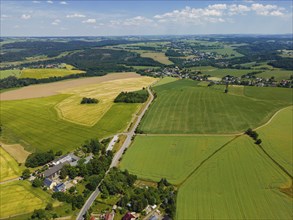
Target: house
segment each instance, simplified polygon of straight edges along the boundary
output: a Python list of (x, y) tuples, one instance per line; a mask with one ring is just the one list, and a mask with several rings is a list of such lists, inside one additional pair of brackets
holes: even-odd
[(72, 166), (77, 165), (76, 163), (80, 158), (76, 156), (72, 153), (65, 155), (56, 159), (52, 161), (52, 164), (56, 166), (57, 165), (62, 163), (69, 162)]
[(64, 192), (66, 189), (65, 185), (63, 184), (65, 183), (58, 183), (60, 184), (56, 185), (54, 191), (57, 192)]
[(69, 164), (69, 162), (64, 162), (66, 163), (59, 163), (59, 164), (54, 166), (43, 172), (43, 176), (46, 178), (52, 179), (53, 178), (57, 176), (58, 174), (59, 176), (60, 171), (64, 165)]
[(50, 189), (52, 189), (56, 186), (56, 182), (53, 181), (48, 178), (46, 178), (43, 183), (44, 185)]
[(105, 214), (104, 220), (113, 220), (114, 219), (114, 215), (115, 215), (113, 211), (111, 212), (109, 212)]
[(122, 220), (135, 220), (136, 218), (134, 214), (129, 212), (128, 212), (123, 216)]

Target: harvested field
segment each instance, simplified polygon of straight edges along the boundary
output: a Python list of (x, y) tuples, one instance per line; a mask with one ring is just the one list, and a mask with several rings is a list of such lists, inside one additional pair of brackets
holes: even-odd
[(132, 78), (143, 77), (133, 72), (128, 72), (126, 73), (116, 73), (108, 74), (104, 76), (86, 78), (82, 78), (78, 79), (62, 81), (51, 83), (46, 84), (34, 85), (29, 86), (20, 88), (20, 89), (8, 91), (3, 93), (1, 93), (1, 100), (19, 100), (24, 99), (35, 98), (46, 97), (58, 94), (58, 92), (62, 90), (76, 87), (81, 86), (100, 83), (112, 80), (130, 78)]
[[(100, 120), (106, 112), (110, 109), (113, 104), (114, 100), (120, 92), (125, 91), (129, 92), (132, 91), (136, 91), (148, 86), (155, 82), (156, 80), (155, 78), (147, 77), (141, 77), (139, 78), (130, 78), (126, 79), (114, 80), (97, 84), (89, 85), (75, 88), (71, 89), (62, 90), (61, 93), (68, 94), (73, 94), (56, 105), (56, 109), (61, 117), (62, 118), (71, 122), (81, 124), (81, 125), (92, 126)], [(82, 97), (86, 97), (95, 98), (99, 101), (97, 104), (80, 104)]]
[(80, 74), (85, 72), (80, 70), (64, 69), (56, 69), (50, 68), (52, 69), (25, 69), (21, 71), (20, 79), (21, 78), (31, 78), (40, 79), (52, 77), (63, 77), (69, 75), (76, 74)]
[(6, 144), (1, 143), (1, 147), (7, 152), (19, 163), (24, 163), (26, 159), (30, 153), (24, 149), (24, 147), (19, 144), (8, 145)]

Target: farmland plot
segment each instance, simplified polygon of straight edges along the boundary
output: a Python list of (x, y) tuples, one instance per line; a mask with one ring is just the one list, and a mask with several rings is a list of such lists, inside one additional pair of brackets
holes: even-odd
[(292, 202), (292, 198), (280, 192), (279, 187), (283, 184), (289, 182), (290, 178), (284, 174), (282, 170), (278, 167), (264, 154), (260, 150), (247, 136), (242, 136), (228, 145), (207, 162), (184, 183), (179, 190), (177, 201), (177, 219), (291, 219), (293, 209)]

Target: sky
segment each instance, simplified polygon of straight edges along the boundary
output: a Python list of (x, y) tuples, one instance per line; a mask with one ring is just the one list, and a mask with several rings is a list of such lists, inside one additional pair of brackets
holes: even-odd
[(1, 36), (103, 36), (146, 35), (185, 35), (210, 34), (292, 34), (292, 16), (293, 4), (291, 0), (263, 1), (241, 0), (235, 0), (221, 1), (217, 0), (209, 1), (190, 0), (186, 1), (182, 0), (133, 0), (129, 1), (119, 0), (110, 0), (106, 1), (94, 0), (90, 1), (84, 0), (29, 0), (23, 1), (1, 0)]

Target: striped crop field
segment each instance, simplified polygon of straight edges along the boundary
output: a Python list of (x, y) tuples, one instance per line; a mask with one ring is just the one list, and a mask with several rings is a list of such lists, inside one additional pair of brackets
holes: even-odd
[(290, 182), (290, 178), (260, 150), (258, 146), (253, 143), (250, 138), (246, 136), (242, 136), (232, 142), (202, 165), (194, 174), (187, 179), (179, 189), (177, 200), (176, 219), (180, 220), (187, 219), (285, 219), (292, 219), (293, 207), (291, 197), (279, 191), (279, 187), (286, 183)]
[(140, 178), (147, 180), (158, 181), (162, 178), (165, 178), (173, 184), (178, 184), (186, 178), (194, 169), (201, 162), (209, 155), (233, 138), (233, 136), (192, 136), (188, 137), (172, 136), (137, 136), (132, 145), (127, 151), (120, 165), (121, 169), (126, 169), (130, 172), (137, 175)]
[(22, 174), (21, 173), (22, 169), (14, 159), (1, 147), (0, 148), (0, 162), (1, 160), (0, 167), (0, 182), (18, 177)]
[(71, 151), (82, 144), (86, 140), (92, 138), (97, 138), (106, 137), (122, 131), (127, 128), (128, 124), (130, 123), (134, 114), (138, 111), (141, 104), (129, 104), (121, 103), (113, 104), (111, 108), (105, 114), (95, 125), (91, 127), (69, 122), (60, 118), (55, 108), (56, 105), (65, 99), (69, 97), (69, 95), (63, 94), (42, 98), (19, 100), (1, 102), (1, 115), (2, 131), (1, 140), (6, 143), (19, 143), (24, 146), (26, 150), (33, 152), (34, 151), (46, 151), (51, 149), (54, 151), (63, 150), (63, 152)]
[[(28, 181), (15, 181), (10, 183), (0, 184), (0, 218), (7, 218), (10, 216), (27, 213), (32, 212), (36, 209), (45, 208), (46, 205), (53, 202), (54, 206), (58, 205), (58, 202), (54, 202), (53, 200), (50, 195), (39, 188), (33, 188)], [(21, 219), (23, 218), (18, 218)]]
[[(203, 134), (214, 134), (237, 133), (245, 131), (249, 127), (254, 128), (268, 121), (271, 116), (279, 109), (283, 107), (288, 106), (292, 103), (292, 89), (270, 88), (265, 88), (249, 87), (244, 89), (244, 96), (241, 95), (242, 91), (236, 91), (232, 93), (225, 94), (223, 90), (214, 89), (209, 87), (198, 86), (196, 81), (188, 80), (177, 80), (177, 81), (154, 87), (153, 88), (157, 96), (153, 103), (141, 122), (139, 129), (145, 133), (168, 134), (194, 133)], [(280, 97), (280, 100), (276, 100)]]

